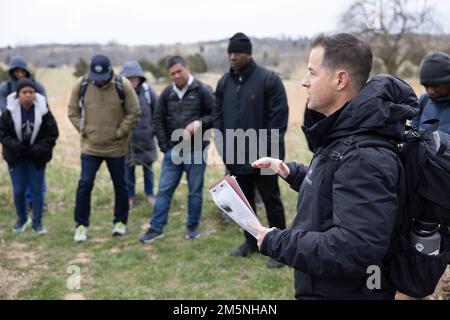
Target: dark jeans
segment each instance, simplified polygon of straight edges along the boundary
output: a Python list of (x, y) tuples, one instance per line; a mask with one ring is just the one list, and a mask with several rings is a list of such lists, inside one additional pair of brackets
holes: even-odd
[(45, 172), (45, 166), (37, 167), (33, 161), (29, 160), (20, 160), (13, 166), (8, 167), (13, 187), (14, 201), (18, 218), (22, 224), (27, 221), (26, 202), (25, 195), (27, 186), (30, 186), (31, 190), (32, 198), (33, 226), (41, 225), (43, 206), (43, 183)]
[(125, 224), (127, 223), (129, 208), (127, 190), (125, 182), (125, 157), (112, 158), (106, 157), (99, 157), (82, 154), (81, 157), (81, 175), (78, 186), (76, 195), (75, 218), (76, 224), (88, 227), (91, 208), (91, 194), (94, 184), (96, 174), (103, 161), (105, 161), (107, 165), (113, 183), (115, 194), (115, 201), (114, 218), (113, 223), (121, 222)]
[(189, 191), (188, 200), (188, 215), (186, 223), (187, 227), (197, 227), (200, 221), (202, 210), (202, 203), (204, 176), (204, 172), (207, 164), (203, 161), (199, 164), (188, 164), (184, 163), (178, 164), (174, 164), (171, 158), (172, 149), (164, 154), (159, 182), (158, 191), (152, 216), (150, 222), (150, 227), (158, 231), (162, 231), (163, 227), (167, 224), (170, 205), (173, 194), (179, 183), (183, 172), (187, 172), (187, 179)]
[[(248, 200), (255, 213), (257, 213), (255, 202), (255, 185), (258, 190), (264, 203), (266, 210), (268, 222), (270, 227), (275, 227), (281, 229), (286, 229), (286, 223), (283, 205), (280, 196), (280, 191), (278, 183), (278, 175), (253, 175), (236, 175), (236, 178), (244, 194)], [(245, 232), (246, 241), (249, 245), (256, 246), (256, 240), (252, 235), (247, 232)]]
[[(153, 196), (154, 180), (154, 176), (153, 171), (151, 166), (146, 165), (142, 165), (144, 178), (144, 191), (147, 196)], [(135, 197), (136, 195), (135, 184), (136, 186), (135, 170), (136, 166), (126, 166), (125, 171), (125, 178), (127, 186), (128, 193), (128, 197)]]
[[(29, 184), (28, 186), (27, 184), (25, 196), (26, 198), (26, 204), (32, 204), (32, 196), (31, 185)], [(47, 189), (46, 187), (46, 183), (45, 174), (44, 176), (42, 190), (44, 200), (45, 198)]]

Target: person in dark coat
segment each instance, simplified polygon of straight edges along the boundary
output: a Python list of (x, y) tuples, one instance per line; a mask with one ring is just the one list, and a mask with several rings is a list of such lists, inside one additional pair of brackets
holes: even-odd
[(206, 167), (205, 150), (209, 143), (209, 139), (205, 139), (205, 131), (211, 127), (211, 111), (216, 103), (211, 89), (193, 76), (184, 58), (177, 56), (172, 56), (167, 60), (166, 68), (173, 82), (163, 90), (158, 100), (158, 104), (154, 117), (154, 128), (160, 149), (164, 154), (156, 199), (148, 230), (139, 238), (142, 243), (150, 243), (164, 236), (163, 229), (168, 221), (170, 204), (174, 193), (180, 182), (182, 174), (186, 172), (189, 191), (188, 200), (188, 212), (186, 222), (187, 231), (185, 237), (189, 239), (197, 239), (200, 235), (198, 230), (202, 212), (204, 174)]
[[(273, 72), (256, 64), (252, 57), (252, 44), (249, 38), (243, 33), (237, 33), (230, 38), (228, 52), (231, 69), (222, 76), (217, 85), (216, 94), (217, 103), (213, 115), (214, 127), (219, 130), (223, 139), (222, 148), (218, 142), (218, 151), (222, 156), (227, 169), (237, 180), (252, 208), (256, 213), (255, 196), (255, 188), (259, 191), (267, 212), (267, 216), (270, 226), (284, 229), (286, 225), (284, 210), (280, 195), (277, 175), (261, 173), (259, 169), (252, 168), (250, 164), (261, 156), (268, 155), (283, 159), (285, 154), (284, 145), (284, 137), (288, 122), (288, 106), (286, 92), (280, 77)], [(257, 246), (255, 238), (245, 231), (245, 243), (230, 252), (232, 256), (245, 257), (252, 253), (257, 252)], [(238, 135), (243, 131), (254, 137), (254, 141), (239, 142), (233, 143), (226, 133), (232, 131)], [(284, 265), (270, 258), (266, 266), (274, 269)], [(233, 150), (228, 149), (231, 145)]]
[[(17, 86), (18, 81), (23, 78), (32, 79), (32, 77), (26, 58), (20, 55), (16, 55), (11, 58), (8, 69), (9, 79), (5, 81), (0, 84), (0, 113), (6, 109), (7, 103), (7, 97), (12, 93), (16, 92)], [(47, 98), (46, 90), (42, 83), (33, 79), (36, 92)], [(32, 201), (31, 186), (27, 186), (26, 191), (26, 203), (27, 211), (30, 211), (32, 207)], [(45, 200), (46, 190), (46, 183), (44, 178), (42, 191)], [(44, 212), (48, 209), (47, 205), (44, 200)]]
[(136, 128), (132, 130), (128, 154), (125, 161), (126, 167), (125, 176), (127, 184), (130, 208), (134, 207), (134, 202), (136, 194), (135, 185), (135, 167), (142, 164), (144, 179), (144, 190), (147, 197), (147, 201), (154, 206), (155, 199), (153, 191), (154, 181), (154, 176), (152, 166), (157, 157), (153, 126), (152, 124), (154, 112), (158, 97), (152, 88), (145, 82), (147, 80), (141, 67), (137, 61), (130, 61), (125, 63), (121, 74), (129, 80), (134, 88), (138, 97), (141, 110), (140, 122)]
[[(52, 153), (58, 134), (57, 124), (52, 114), (48, 109), (45, 97), (37, 93), (35, 82), (25, 78), (18, 81), (16, 87), (16, 92), (8, 96), (7, 105), (0, 118), (0, 141), (3, 147), (3, 158), (7, 163), (13, 187), (14, 201), (18, 218), (12, 231), (22, 233), (31, 224), (34, 231), (41, 235), (47, 232), (42, 224), (43, 196), (42, 189), (46, 164), (52, 159)], [(31, 186), (33, 220), (29, 219), (26, 211), (25, 192), (27, 184)]]
[[(380, 272), (380, 288), (372, 288), (366, 284), (370, 275), (369, 267), (377, 266), (382, 271), (383, 260), (390, 246), (396, 219), (401, 210), (399, 199), (405, 184), (404, 170), (397, 154), (387, 148), (369, 147), (354, 148), (342, 156), (331, 152), (358, 135), (370, 135), (389, 142), (402, 143), (407, 119), (411, 119), (417, 112), (417, 98), (412, 88), (400, 79), (387, 75), (375, 76), (367, 83), (372, 64), (372, 54), (369, 46), (354, 35), (344, 33), (335, 35), (320, 35), (312, 41), (307, 73), (302, 82), (308, 93), (308, 115), (303, 129), (310, 147), (315, 154), (309, 166), (293, 163), (286, 164), (281, 160), (270, 158), (260, 159), (251, 165), (258, 168), (270, 167), (286, 180), (294, 190), (299, 192), (296, 216), (290, 229), (267, 228), (260, 226), (253, 226), (258, 232), (258, 242), (261, 252), (295, 269), (296, 299), (393, 299), (396, 291), (387, 278)], [(332, 161), (339, 161), (338, 169), (327, 176), (327, 169)]]
[(424, 57), (420, 65), (420, 82), (425, 88), (426, 92), (419, 97), (420, 110), (419, 114), (411, 121), (411, 125), (421, 129), (423, 123), (431, 119), (440, 119), (439, 129), (449, 134), (450, 134), (450, 57), (447, 53), (441, 52), (431, 52)]

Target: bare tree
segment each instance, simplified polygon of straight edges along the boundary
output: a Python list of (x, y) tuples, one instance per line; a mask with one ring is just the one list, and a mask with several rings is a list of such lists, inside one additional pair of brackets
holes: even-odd
[(353, 32), (367, 39), (371, 44), (374, 54), (382, 64), (386, 72), (392, 74), (397, 74), (401, 65), (407, 61), (417, 61), (417, 57), (424, 56), (427, 51), (425, 43), (419, 40), (418, 34), (433, 34), (440, 33), (441, 29), (439, 25), (435, 20), (435, 16), (432, 7), (427, 0), (358, 0), (342, 15), (341, 22), (346, 32)]

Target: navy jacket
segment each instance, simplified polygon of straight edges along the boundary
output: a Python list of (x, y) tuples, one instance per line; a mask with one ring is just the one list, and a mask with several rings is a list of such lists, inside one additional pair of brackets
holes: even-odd
[(444, 132), (450, 134), (450, 97), (442, 97), (434, 100), (430, 98), (428, 94), (424, 93), (419, 99), (422, 104), (424, 100), (426, 100), (425, 105), (422, 112), (412, 119), (411, 124), (419, 128), (426, 121), (432, 119), (439, 119), (440, 121), (439, 129)]
[[(9, 66), (9, 73), (10, 79), (1, 83), (0, 86), (0, 111), (5, 110), (7, 105), (7, 96), (12, 93), (16, 91), (17, 83), (18, 79), (14, 75), (14, 70), (19, 68), (25, 70), (26, 74), (26, 77), (31, 78), (31, 74), (28, 68), (27, 62), (22, 56), (16, 56), (11, 59)], [(39, 81), (35, 81), (36, 88), (36, 92), (46, 97), (46, 92), (44, 87)]]
[[(299, 192), (297, 215), (290, 230), (275, 230), (267, 234), (261, 246), (262, 253), (295, 268), (296, 298), (333, 299), (392, 299), (396, 291), (383, 276), (381, 290), (369, 290), (366, 283), (369, 276), (367, 268), (373, 265), (382, 266), (385, 255), (389, 247), (396, 218), (399, 211), (398, 194), (404, 183), (404, 174), (402, 165), (398, 156), (388, 149), (369, 147), (352, 150), (344, 156), (331, 182), (332, 186), (325, 186), (325, 171), (330, 158), (322, 154), (315, 154), (309, 167), (290, 163), (291, 174), (286, 179), (293, 189)], [(402, 142), (406, 121), (416, 115), (417, 99), (412, 89), (405, 83), (391, 76), (375, 76), (360, 92), (355, 98), (334, 114), (328, 117), (308, 117), (316, 123), (311, 123), (303, 128), (309, 144), (314, 150), (340, 143), (351, 135), (372, 133), (391, 141)], [(327, 195), (327, 188), (332, 193)]]
[[(285, 154), (284, 137), (288, 123), (288, 107), (287, 98), (284, 86), (280, 78), (274, 73), (258, 65), (252, 60), (240, 76), (231, 70), (219, 80), (216, 91), (217, 106), (213, 111), (213, 126), (222, 132), (223, 141), (219, 142), (217, 149), (222, 156), (228, 170), (233, 174), (254, 174), (259, 173), (259, 169), (255, 169), (250, 166), (252, 162), (263, 156), (275, 156), (283, 160)], [(227, 150), (227, 129), (241, 129), (245, 131), (255, 128), (257, 140), (256, 148), (247, 141), (245, 143), (234, 142), (234, 150)], [(260, 139), (260, 129), (267, 129), (268, 138), (264, 146), (260, 145), (264, 139)], [(233, 164), (226, 161), (230, 151), (234, 151)], [(280, 136), (270, 136), (271, 129), (277, 129)], [(277, 143), (278, 155), (272, 148), (272, 139)], [(242, 162), (237, 160), (239, 156), (245, 157)], [(262, 155), (261, 147), (268, 151)]]

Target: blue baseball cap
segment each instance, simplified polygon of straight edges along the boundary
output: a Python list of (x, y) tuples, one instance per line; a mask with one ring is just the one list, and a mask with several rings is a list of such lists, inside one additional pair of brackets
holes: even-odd
[(89, 79), (95, 81), (106, 81), (111, 79), (112, 75), (112, 67), (109, 58), (104, 55), (99, 54), (94, 56), (93, 56), (91, 60), (90, 69)]

